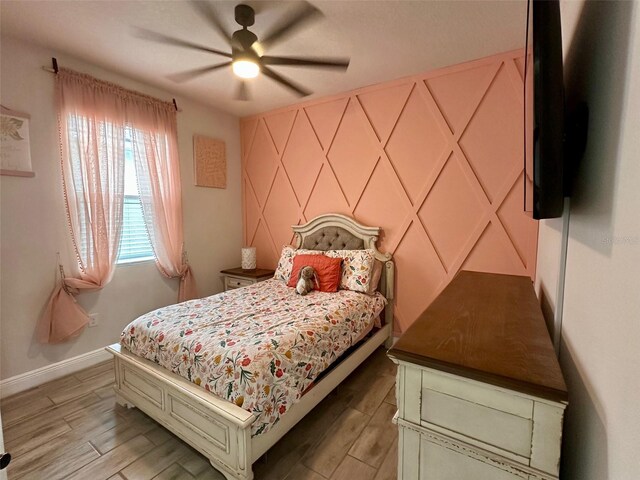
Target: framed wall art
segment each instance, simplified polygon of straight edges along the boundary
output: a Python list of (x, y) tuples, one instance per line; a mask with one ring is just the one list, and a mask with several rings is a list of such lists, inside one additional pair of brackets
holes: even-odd
[(0, 106), (0, 175), (6, 175), (28, 177), (32, 177), (35, 175), (32, 169), (30, 151), (30, 140), (29, 131), (30, 115)]

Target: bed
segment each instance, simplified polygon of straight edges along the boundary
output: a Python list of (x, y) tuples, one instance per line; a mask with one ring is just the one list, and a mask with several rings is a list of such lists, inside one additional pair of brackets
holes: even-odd
[[(377, 251), (376, 244), (381, 229), (361, 225), (348, 217), (336, 214), (321, 215), (303, 225), (293, 226), (296, 247), (312, 250), (372, 249), (383, 267), (377, 294), (371, 295), (346, 291), (331, 293), (314, 292), (306, 297), (295, 296), (281, 281), (271, 280), (233, 291), (160, 309), (137, 319), (123, 332), (122, 342), (106, 347), (115, 357), (116, 382), (115, 386), (117, 402), (129, 408), (137, 407), (209, 458), (212, 465), (229, 479), (253, 479), (252, 464), (324, 398), (380, 345), (390, 346), (393, 329), (393, 293), (394, 265), (390, 255)], [(241, 369), (225, 371), (220, 353), (229, 350), (229, 343), (233, 345), (234, 363)], [(278, 377), (276, 384), (260, 383), (261, 371)], [(291, 366), (291, 376), (281, 376), (279, 358)], [(282, 346), (279, 342), (292, 340), (291, 329), (299, 329), (297, 339), (289, 346)], [(269, 350), (271, 344), (278, 346), (279, 357)], [(235, 343), (244, 341), (247, 347), (239, 350)], [(327, 311), (344, 312), (334, 318)], [(379, 311), (383, 320), (374, 326)], [(333, 326), (326, 327), (329, 316)]]

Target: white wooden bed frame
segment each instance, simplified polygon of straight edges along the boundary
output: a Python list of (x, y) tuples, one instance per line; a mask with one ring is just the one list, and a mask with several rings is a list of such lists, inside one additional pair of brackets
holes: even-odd
[(323, 377), (267, 432), (251, 438), (251, 426), (255, 418), (251, 413), (206, 391), (182, 377), (150, 361), (134, 355), (117, 343), (105, 348), (115, 357), (115, 389), (117, 402), (128, 408), (137, 407), (207, 457), (213, 466), (230, 479), (253, 480), (252, 464), (294, 426), (372, 353), (381, 345), (391, 346), (393, 331), (394, 264), (390, 255), (377, 251), (376, 244), (380, 231), (380, 227), (366, 227), (345, 216), (337, 214), (327, 214), (318, 217), (303, 225), (293, 226), (298, 247), (302, 245), (305, 238), (328, 227), (339, 227), (364, 241), (364, 248), (374, 249), (378, 260), (384, 264), (379, 289), (388, 301), (384, 314), (384, 326), (376, 330), (345, 358)]

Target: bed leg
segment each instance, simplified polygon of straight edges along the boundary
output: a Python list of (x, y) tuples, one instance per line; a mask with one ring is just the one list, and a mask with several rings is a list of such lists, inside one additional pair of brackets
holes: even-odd
[(115, 399), (117, 404), (128, 409), (131, 409), (136, 408), (135, 405), (129, 402), (116, 392), (116, 397)]
[(226, 480), (253, 480), (253, 474), (252, 469), (250, 469), (247, 476), (237, 476), (231, 473), (225, 471), (221, 469), (220, 465), (219, 465), (212, 460), (210, 460), (210, 463), (214, 469), (220, 473), (224, 476)]
[(392, 335), (385, 340), (384, 347), (388, 350), (393, 347), (394, 339)]

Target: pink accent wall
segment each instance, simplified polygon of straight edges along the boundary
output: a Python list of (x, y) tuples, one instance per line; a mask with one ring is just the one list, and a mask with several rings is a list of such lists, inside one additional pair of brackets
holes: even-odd
[(364, 224), (383, 227), (380, 249), (393, 253), (396, 264), (396, 330), (405, 330), (461, 269), (535, 276), (538, 224), (523, 212), (523, 79), (521, 51), (515, 51), (292, 106), (241, 120), (244, 230), (245, 244), (257, 246), (259, 267), (275, 267), (282, 245), (292, 242), (291, 225), (305, 222), (320, 214), (333, 212), (348, 214)]

